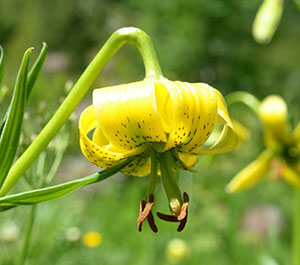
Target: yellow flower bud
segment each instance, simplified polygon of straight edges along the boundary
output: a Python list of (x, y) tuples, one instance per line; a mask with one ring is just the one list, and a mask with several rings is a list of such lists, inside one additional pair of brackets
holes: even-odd
[(272, 142), (273, 138), (280, 141), (287, 142), (289, 137), (288, 135), (289, 131), (289, 124), (288, 120), (287, 107), (285, 102), (280, 96), (272, 95), (263, 100), (259, 110), (259, 117), (263, 125), (265, 130), (266, 143), (268, 146)]
[(283, 9), (283, 0), (264, 0), (257, 13), (253, 24), (252, 30), (253, 36), (256, 41), (261, 44), (265, 44), (270, 42), (278, 26), (279, 22), (280, 21)]

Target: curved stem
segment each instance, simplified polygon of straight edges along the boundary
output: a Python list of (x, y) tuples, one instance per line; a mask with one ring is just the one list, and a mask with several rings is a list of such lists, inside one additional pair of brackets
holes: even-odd
[(71, 91), (59, 108), (35, 140), (16, 162), (11, 168), (3, 185), (0, 191), (0, 196), (5, 195), (15, 183), (35, 160), (37, 157), (46, 147), (62, 127), (88, 90), (113, 55), (126, 43), (137, 47), (143, 59), (145, 67), (146, 78), (154, 77), (158, 78), (162, 75), (156, 52), (150, 37), (140, 29), (130, 27), (120, 29), (113, 33), (89, 65), (76, 83)]
[(254, 113), (258, 114), (259, 108), (261, 103), (256, 97), (251, 94), (247, 92), (242, 91), (239, 91), (231, 93), (230, 94), (226, 96), (226, 100), (228, 107), (233, 104), (236, 103), (242, 103), (249, 107)]
[(297, 189), (295, 189), (294, 192), (294, 204), (293, 229), (293, 233), (292, 252), (292, 264), (295, 265), (300, 265), (300, 191)]
[(150, 152), (151, 160), (151, 169), (150, 178), (147, 190), (145, 196), (145, 200), (148, 200), (149, 195), (154, 192), (157, 180), (157, 159), (156, 155), (157, 155), (155, 150), (151, 149), (151, 154)]
[(36, 206), (34, 205), (32, 206), (31, 207), (29, 217), (26, 224), (25, 231), (24, 240), (22, 244), (22, 248), (18, 258), (17, 265), (24, 265), (26, 261), (27, 256), (30, 244), (31, 234), (34, 221), (35, 217), (35, 210)]

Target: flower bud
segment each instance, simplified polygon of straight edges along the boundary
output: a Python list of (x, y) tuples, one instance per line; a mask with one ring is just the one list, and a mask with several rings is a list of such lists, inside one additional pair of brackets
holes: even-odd
[(280, 21), (283, 9), (283, 0), (264, 0), (257, 13), (254, 21), (252, 30), (253, 36), (256, 41), (261, 44), (266, 44), (270, 42), (278, 26), (279, 22)]
[[(288, 120), (287, 107), (285, 102), (280, 96), (273, 95), (266, 98), (262, 103), (259, 110), (259, 117), (262, 123), (265, 128), (267, 138), (274, 138), (277, 140), (285, 142), (288, 140), (289, 125)], [(266, 139), (266, 144), (270, 143), (270, 139)]]

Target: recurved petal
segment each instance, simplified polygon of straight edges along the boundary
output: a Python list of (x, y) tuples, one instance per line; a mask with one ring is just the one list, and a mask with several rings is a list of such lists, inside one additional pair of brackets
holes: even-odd
[(286, 164), (284, 164), (283, 167), (282, 173), (282, 177), (290, 184), (298, 189), (300, 189), (300, 177), (299, 173), (295, 172), (297, 171), (293, 169)]
[(122, 170), (123, 173), (128, 175), (142, 177), (147, 175), (150, 173), (151, 161), (150, 156), (137, 156), (131, 163)]
[(237, 192), (248, 189), (254, 186), (264, 179), (270, 168), (271, 161), (273, 157), (273, 153), (269, 150), (267, 148), (260, 156), (241, 171), (232, 179), (228, 185), (227, 184), (226, 190), (228, 193), (232, 193)]
[[(137, 154), (143, 152), (144, 148), (137, 149), (131, 150), (122, 150), (118, 149), (108, 142), (98, 126), (98, 121), (96, 117), (95, 111), (93, 106), (90, 106), (84, 110), (80, 117), (79, 123), (80, 137), (80, 146), (83, 153), (88, 160), (100, 167), (104, 168), (109, 167), (117, 163), (126, 158)], [(94, 141), (90, 140), (87, 135), (91, 131), (97, 128), (94, 134)]]
[(219, 137), (216, 142), (210, 147), (206, 150), (198, 150), (194, 153), (199, 154), (215, 154), (227, 152), (232, 150), (236, 147), (238, 140), (238, 136), (236, 131), (229, 116), (229, 114), (223, 97), (219, 91), (215, 89), (212, 88), (215, 96), (217, 100), (217, 113), (218, 115), (217, 124), (221, 124), (224, 125), (223, 129)]
[(189, 129), (181, 146), (178, 147), (179, 150), (185, 153), (196, 153), (207, 140), (211, 134), (213, 130), (216, 123), (217, 115), (217, 99), (214, 94), (213, 88), (206, 84), (202, 83), (197, 83), (193, 84), (189, 83), (180, 83), (185, 90), (185, 94), (190, 96), (184, 96), (190, 100), (186, 103), (190, 106), (193, 106), (194, 111), (188, 113), (191, 119), (191, 123)]
[(154, 80), (150, 79), (146, 79), (143, 81), (99, 89), (95, 89), (93, 93), (93, 102), (95, 109), (98, 122), (103, 134), (110, 143), (121, 150), (131, 150), (138, 149), (151, 142), (166, 142), (166, 136), (159, 112), (156, 105), (156, 100)]
[(177, 147), (181, 145), (192, 139), (194, 130), (193, 129), (197, 120), (195, 117), (199, 115), (199, 110), (197, 106), (196, 89), (192, 86), (190, 84), (177, 81), (170, 81), (166, 79), (161, 79), (156, 82), (157, 104), (161, 114), (162, 119), (166, 125), (168, 123), (168, 140), (166, 144), (160, 151), (166, 151), (174, 147)]
[(177, 152), (177, 155), (180, 160), (184, 165), (186, 169), (191, 169), (198, 161), (198, 155), (191, 154), (189, 153)]

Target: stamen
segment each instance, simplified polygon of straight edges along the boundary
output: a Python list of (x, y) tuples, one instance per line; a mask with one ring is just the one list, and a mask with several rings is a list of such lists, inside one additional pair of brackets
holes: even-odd
[(172, 222), (178, 222), (178, 220), (176, 216), (172, 215), (168, 215), (158, 212), (157, 211), (157, 216), (161, 219), (165, 221)]
[(177, 231), (180, 232), (184, 229), (185, 226), (187, 221), (188, 211), (189, 196), (188, 195), (185, 191), (183, 194), (183, 198), (184, 202), (181, 207), (181, 210), (178, 216), (176, 218), (176, 215), (168, 215), (158, 212), (157, 211), (157, 216), (161, 219), (165, 221), (172, 222), (180, 222), (179, 227), (178, 225)]
[(150, 227), (153, 232), (157, 233), (158, 231), (158, 229), (155, 223), (154, 218), (152, 212), (150, 212), (148, 217), (147, 220)]
[(187, 214), (188, 205), (189, 201), (189, 197), (187, 193), (185, 191), (183, 194), (184, 202), (181, 208), (181, 211), (177, 218), (180, 222), (181, 221), (186, 218)]
[(154, 201), (154, 196), (155, 195), (151, 194), (149, 196), (149, 202), (147, 202), (143, 200), (140, 203), (140, 213), (138, 219), (137, 217), (138, 227), (138, 231), (141, 232), (142, 230), (142, 223), (147, 219), (150, 227), (153, 232), (157, 232), (158, 230), (156, 224), (155, 226), (154, 218), (152, 212), (151, 212)]
[(177, 229), (178, 232), (184, 231), (183, 230), (185, 227), (187, 220), (187, 214), (186, 216), (180, 223)]

